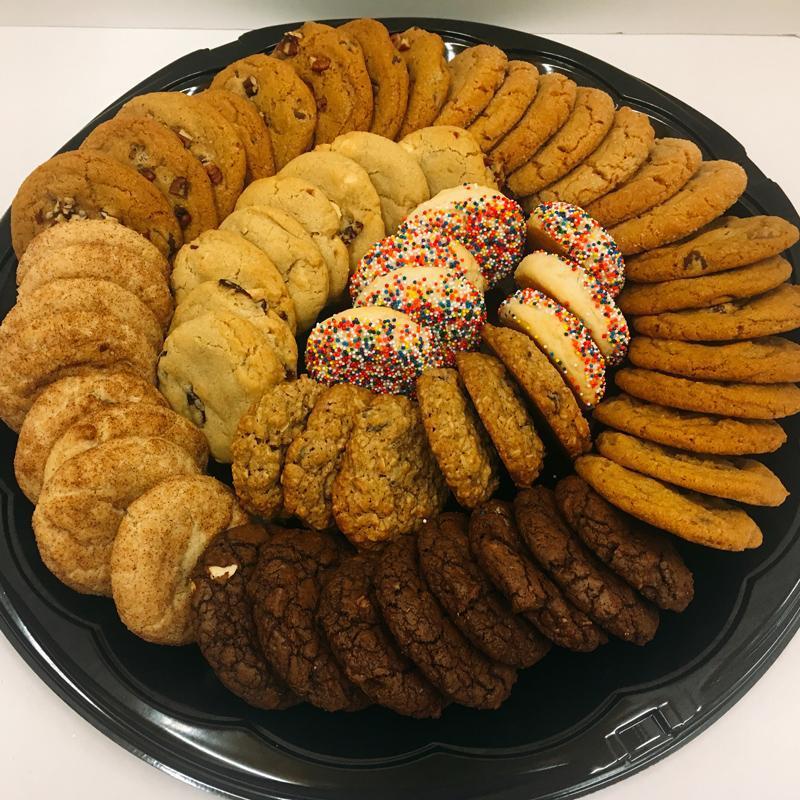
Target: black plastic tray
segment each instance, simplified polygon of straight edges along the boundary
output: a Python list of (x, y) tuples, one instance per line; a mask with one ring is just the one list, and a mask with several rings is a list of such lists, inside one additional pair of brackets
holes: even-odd
[[(616, 641), (589, 656), (557, 651), (521, 675), (511, 699), (498, 711), (480, 713), (452, 706), (439, 721), (410, 721), (376, 708), (355, 714), (327, 714), (307, 706), (272, 714), (249, 708), (222, 689), (194, 647), (174, 649), (149, 645), (125, 631), (110, 600), (80, 596), (63, 586), (42, 566), (31, 530), (31, 506), (16, 486), (12, 469), (15, 435), (3, 427), (0, 440), (0, 628), (32, 668), (65, 701), (101, 731), (141, 758), (195, 785), (242, 798), (451, 799), (571, 798), (623, 778), (675, 750), (719, 717), (761, 676), (800, 625), (800, 541), (798, 537), (800, 486), (796, 457), (800, 417), (786, 422), (791, 443), (766, 460), (793, 493), (781, 508), (753, 512), (766, 535), (762, 548), (742, 554), (726, 554), (678, 543), (696, 578), (696, 599), (683, 615), (664, 614), (656, 640), (642, 649)], [(433, 19), (385, 19), (391, 31), (418, 25), (441, 33), (453, 51), (478, 42), (491, 42), (516, 57), (567, 73), (581, 84), (601, 87), (619, 102), (651, 114), (658, 134), (689, 137), (699, 144), (707, 157), (734, 159), (747, 169), (750, 185), (736, 212), (778, 214), (800, 225), (800, 220), (785, 194), (750, 162), (741, 144), (703, 115), (657, 89), (585, 54), (545, 39), (499, 27)], [(226, 46), (192, 53), (154, 74), (89, 123), (62, 149), (71, 149), (128, 97), (146, 91), (203, 87), (222, 66), (248, 53), (270, 49), (292, 25), (255, 30)], [(15, 260), (10, 245), (9, 214), (0, 219), (0, 316), (13, 304)], [(547, 472), (551, 479), (564, 465), (550, 462)], [(797, 278), (800, 248), (791, 254)]]

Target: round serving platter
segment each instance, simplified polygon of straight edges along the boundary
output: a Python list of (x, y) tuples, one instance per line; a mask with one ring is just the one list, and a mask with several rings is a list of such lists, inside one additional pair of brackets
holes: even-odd
[[(15, 484), (12, 461), (17, 436), (3, 426), (0, 439), (0, 628), (26, 661), (59, 696), (101, 731), (144, 760), (190, 783), (237, 798), (326, 799), (460, 798), (570, 798), (607, 785), (660, 759), (696, 735), (733, 705), (761, 676), (800, 625), (800, 536), (800, 473), (796, 468), (800, 416), (785, 422), (790, 444), (764, 459), (793, 493), (782, 507), (752, 512), (765, 534), (762, 547), (739, 555), (677, 543), (695, 577), (696, 597), (683, 615), (665, 613), (655, 640), (642, 649), (615, 640), (590, 656), (557, 651), (521, 674), (510, 700), (496, 712), (479, 712), (453, 706), (437, 721), (410, 721), (378, 708), (352, 714), (328, 714), (306, 705), (277, 713), (248, 708), (219, 684), (195, 647), (171, 648), (150, 645), (126, 631), (109, 600), (78, 595), (59, 583), (41, 564), (31, 529), (32, 507)], [(539, 37), (499, 27), (438, 19), (386, 19), (391, 32), (417, 25), (441, 34), (451, 52), (481, 42), (498, 45), (512, 58), (530, 60), (542, 70), (559, 70), (584, 85), (601, 87), (619, 103), (650, 114), (657, 134), (694, 139), (707, 158), (727, 158), (743, 165), (749, 176), (748, 191), (732, 213), (780, 215), (800, 226), (800, 219), (785, 194), (750, 162), (742, 146), (705, 116), (650, 85), (581, 52)], [(255, 30), (220, 48), (193, 52), (152, 75), (99, 115), (61, 149), (74, 149), (94, 126), (110, 117), (128, 97), (148, 91), (202, 89), (219, 69), (245, 54), (270, 50), (294, 24)], [(0, 317), (16, 300), (8, 212), (0, 221)], [(545, 483), (565, 474), (565, 463), (554, 459), (546, 463)], [(789, 254), (797, 281), (800, 248)]]

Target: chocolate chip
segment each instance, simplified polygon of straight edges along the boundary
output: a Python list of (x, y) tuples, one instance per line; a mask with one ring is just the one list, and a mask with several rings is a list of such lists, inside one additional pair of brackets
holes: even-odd
[(205, 407), (201, 399), (195, 394), (191, 385), (186, 389), (186, 396), (193, 422), (202, 428), (206, 421)]
[(219, 279), (217, 284), (221, 287), (231, 290), (235, 293), (241, 294), (246, 296), (247, 298), (252, 299), (252, 297), (248, 291), (238, 284), (230, 280), (226, 279)]
[(44, 224), (45, 219), (44, 214), (42, 209), (38, 209), (35, 215), (35, 219), (36, 223), (40, 225)]
[(206, 171), (210, 180), (213, 185), (219, 185), (223, 180), (223, 174), (219, 167), (212, 163), (208, 163), (210, 164), (206, 164)]
[(349, 245), (359, 235), (363, 229), (363, 224), (358, 221), (353, 221), (350, 225), (341, 232), (340, 236), (345, 245)]
[(188, 196), (189, 186), (189, 181), (184, 177), (176, 177), (171, 183), (169, 190), (170, 194), (179, 197), (185, 198)]
[(276, 49), (282, 54), (289, 57), (296, 55), (299, 49), (298, 37), (292, 34), (286, 34), (278, 45)]
[(247, 97), (252, 97), (258, 93), (259, 89), (258, 84), (256, 80), (253, 76), (248, 76), (243, 82), (242, 86), (244, 90)]
[(175, 240), (171, 232), (168, 236), (168, 249), (170, 259), (174, 255), (178, 248), (177, 242)]
[(296, 119), (300, 120), (304, 120), (308, 118), (305, 112), (301, 110), (297, 109), (296, 108), (293, 112), (293, 113)]
[(310, 58), (311, 70), (316, 73), (322, 73), (331, 67), (331, 59), (326, 56), (313, 56)]
[(156, 175), (152, 169), (145, 167), (140, 167), (138, 170), (140, 174), (146, 178), (147, 180), (152, 182), (156, 179)]
[(184, 230), (192, 223), (192, 217), (188, 210), (181, 206), (174, 206), (174, 212), (176, 217), (182, 230)]
[(323, 97), (316, 98), (316, 106), (318, 111), (323, 112), (327, 109), (327, 99)]
[(106, 342), (105, 342), (98, 344), (98, 352), (102, 353), (107, 352), (110, 348), (110, 344)]
[(180, 129), (181, 130), (175, 131), (183, 144), (185, 148), (189, 148), (193, 140), (191, 136), (184, 130)]
[(264, 314), (266, 315), (269, 310), (269, 303), (267, 299), (261, 299), (261, 300), (256, 303), (261, 307), (261, 308)]

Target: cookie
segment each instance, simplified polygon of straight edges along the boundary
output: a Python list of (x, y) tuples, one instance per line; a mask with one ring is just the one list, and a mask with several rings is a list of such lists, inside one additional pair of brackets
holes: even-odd
[(658, 370), (701, 380), (739, 381), (756, 384), (794, 382), (800, 381), (800, 344), (775, 336), (752, 341), (743, 341), (724, 344), (698, 344), (639, 336), (632, 340), (629, 354), (630, 360), (635, 366)]
[(702, 156), (699, 147), (689, 140), (670, 138), (660, 138), (655, 140), (653, 147), (647, 159), (637, 171), (619, 187), (588, 204), (586, 211), (604, 227), (610, 227), (642, 214), (666, 201), (683, 188), (700, 167)]
[(53, 446), (70, 427), (94, 411), (119, 403), (143, 403), (165, 407), (166, 401), (152, 384), (131, 373), (111, 373), (97, 370), (78, 376), (67, 377), (50, 384), (37, 397), (20, 428), (14, 460), (14, 469), (18, 484), (28, 499), (36, 503), (42, 486), (46, 463)]
[(418, 406), (403, 396), (384, 395), (375, 398), (356, 418), (340, 467), (332, 485), (332, 509), (337, 526), (357, 547), (366, 549), (418, 529), (425, 519), (439, 512), (448, 496), (446, 486), (428, 446)]
[(332, 142), (337, 135), (353, 130), (368, 130), (373, 114), (373, 102), (372, 87), (361, 47), (343, 28), (335, 28), (316, 22), (307, 22), (299, 29), (286, 33), (273, 52), (273, 56), (289, 63), (299, 76), (312, 90), (316, 101), (317, 119), (314, 141), (316, 145)]
[(575, 652), (590, 652), (607, 642), (607, 636), (586, 615), (569, 602), (562, 592), (531, 559), (516, 527), (511, 504), (493, 499), (472, 512), (469, 523), (470, 548), (475, 559), (497, 588), (507, 599), (515, 613), (520, 613), (545, 636), (559, 646)]
[(101, 153), (82, 151), (70, 151), (55, 156), (35, 169), (23, 182), (12, 202), (11, 213), (12, 244), (18, 259), (22, 257), (32, 239), (39, 233), (57, 224), (75, 219), (109, 219), (137, 232), (153, 243), (164, 257), (171, 258), (183, 242), (182, 232), (169, 204), (155, 186), (134, 170)]
[(471, 646), (442, 610), (420, 575), (414, 537), (401, 537), (386, 548), (379, 558), (374, 577), (375, 595), (387, 625), (403, 652), (447, 698), (469, 707), (483, 709), (496, 709), (509, 696), (517, 675), (513, 668), (489, 660)]
[(245, 150), (235, 129), (220, 113), (206, 105), (197, 104), (194, 98), (177, 91), (165, 92), (154, 92), (136, 96), (123, 105), (117, 115), (118, 118), (143, 117), (153, 119), (174, 131), (180, 138), (184, 145), (201, 163), (211, 183), (218, 217), (221, 221), (233, 210), (236, 199), (243, 189), (246, 170)]
[[(574, 604), (608, 632), (628, 642), (643, 646), (655, 636), (659, 622), (659, 615), (656, 609), (638, 596), (634, 590), (600, 562), (567, 527), (558, 512), (552, 490), (539, 486), (519, 492), (514, 501), (514, 514), (521, 536), (535, 557)], [(591, 457), (581, 456), (577, 464)]]
[(252, 605), (246, 591), (247, 584), (255, 568), (260, 547), (267, 539), (267, 533), (262, 526), (246, 523), (221, 532), (210, 542), (196, 563), (190, 577), (191, 609), (197, 644), (203, 656), (225, 687), (250, 705), (267, 710), (285, 709), (300, 701), (275, 675), (261, 651), (253, 618)]
[(613, 99), (606, 93), (596, 88), (578, 87), (575, 104), (568, 119), (544, 146), (534, 154), (531, 159), (509, 174), (506, 180), (508, 188), (518, 196), (533, 195), (565, 175), (582, 162), (599, 146), (611, 128), (615, 116)]
[(322, 584), (339, 562), (343, 554), (340, 544), (331, 534), (293, 530), (273, 532), (267, 542), (261, 545), (257, 564), (247, 584), (247, 591), (252, 603), (259, 642), (269, 664), (277, 674), (299, 697), (326, 711), (357, 710), (369, 704), (367, 698), (348, 679), (336, 661), (315, 620)]
[(559, 73), (545, 73), (540, 77), (535, 98), (516, 125), (490, 150), (490, 159), (496, 174), (507, 176), (525, 164), (565, 123), (571, 114), (576, 102), (577, 87), (574, 81)]
[(255, 53), (233, 62), (216, 74), (209, 88), (226, 90), (248, 99), (256, 107), (266, 126), (270, 137), (276, 169), (280, 169), (298, 155), (312, 147), (317, 118), (317, 111), (314, 95), (289, 64), (262, 53)]
[(785, 283), (761, 296), (726, 303), (706, 309), (695, 309), (637, 317), (632, 324), (638, 333), (657, 338), (696, 341), (714, 341), (747, 339), (773, 335), (790, 331), (800, 326), (800, 286)]
[(357, 416), (369, 405), (373, 396), (368, 389), (344, 383), (327, 388), (318, 397), (302, 432), (294, 438), (286, 451), (281, 479), (281, 488), (283, 492), (283, 505), (287, 514), (295, 516), (309, 527), (319, 530), (333, 527), (332, 488)]
[(532, 484), (541, 472), (544, 454), (544, 447), (516, 386), (507, 373), (501, 361), (491, 356), (480, 353), (459, 353), (456, 359), (459, 374), (476, 410), (500, 457), (516, 486), (527, 486)]
[(265, 252), (234, 231), (218, 230), (206, 232), (195, 240), (184, 245), (176, 256), (171, 277), (171, 282), (177, 304), (183, 302), (188, 294), (201, 283), (211, 280), (227, 280), (245, 289), (257, 302), (266, 301), (269, 308), (287, 323), (292, 333), (296, 333), (296, 314), (294, 304), (281, 274)]
[(34, 513), (32, 522), (38, 548), (45, 566), (66, 585), (82, 594), (111, 595), (111, 560), (113, 543), (127, 508), (134, 500), (162, 481), (177, 475), (196, 475), (199, 471), (191, 455), (182, 446), (161, 438), (129, 437), (111, 440), (84, 452), (65, 462), (44, 486)]
[(215, 228), (219, 222), (211, 182), (202, 165), (184, 146), (179, 137), (159, 122), (146, 118), (123, 118), (110, 119), (96, 127), (81, 144), (80, 151), (100, 152), (137, 171), (158, 189), (170, 205), (186, 240), (192, 239), (207, 229)]
[(682, 189), (667, 200), (638, 216), (613, 226), (609, 231), (623, 255), (632, 255), (657, 248), (688, 236), (720, 216), (737, 201), (746, 188), (747, 175), (739, 165), (729, 161), (704, 161), (695, 174)]
[(502, 82), (486, 106), (468, 126), (468, 130), (484, 152), (488, 152), (507, 133), (519, 122), (536, 96), (539, 80), (539, 73), (534, 65), (524, 61), (513, 60), (506, 63)]
[(373, 133), (391, 140), (397, 136), (407, 109), (409, 88), (409, 74), (404, 60), (395, 49), (388, 31), (384, 25), (377, 20), (366, 18), (352, 20), (339, 27), (343, 31), (360, 45), (372, 88), (373, 102), (373, 116), (368, 130)]
[(232, 314), (222, 312), (202, 315), (181, 325), (167, 337), (158, 365), (158, 385), (171, 407), (202, 430), (208, 441), (211, 454), (216, 460), (229, 463), (231, 459), (231, 445), (239, 418), (269, 388), (284, 380), (285, 372), (283, 365), (266, 339), (250, 322)]
[(201, 554), (212, 540), (223, 531), (249, 522), (229, 488), (212, 477), (203, 475), (185, 475), (160, 481), (129, 503), (114, 540), (110, 563), (112, 594), (119, 617), (130, 631), (149, 642), (165, 645), (184, 645), (195, 641), (194, 619), (192, 615), (190, 577)]
[(276, 208), (294, 218), (311, 236), (325, 262), (328, 271), (329, 299), (335, 300), (343, 294), (349, 275), (349, 257), (348, 252), (339, 234), (340, 228), (341, 212), (320, 189), (307, 181), (298, 178), (274, 176), (257, 181), (246, 188), (237, 202), (237, 210), (252, 206), (267, 206)]
[(252, 206), (235, 211), (223, 221), (220, 229), (238, 234), (262, 250), (277, 269), (283, 279), (294, 307), (298, 331), (302, 332), (311, 328), (328, 299), (329, 291), (328, 269), (317, 246), (301, 224), (288, 214), (275, 208), (266, 206)]
[(365, 169), (379, 197), (386, 234), (393, 234), (408, 214), (421, 203), (431, 198), (426, 175), (416, 158), (403, 147), (395, 142), (372, 133), (354, 131), (338, 137), (331, 143), (331, 150), (354, 161)]
[(780, 419), (800, 412), (800, 388), (792, 383), (767, 384), (755, 385), (748, 383), (729, 383), (698, 381), (640, 368), (623, 368), (616, 373), (615, 380), (620, 389), (633, 397), (671, 407), (695, 412), (749, 419)]
[(602, 456), (588, 455), (578, 459), (574, 465), (578, 474), (609, 502), (633, 516), (694, 543), (723, 550), (739, 551), (760, 546), (763, 535), (755, 522), (743, 511), (722, 500), (678, 489), (620, 466)]
[(635, 281), (648, 283), (704, 276), (755, 263), (775, 256), (798, 241), (798, 229), (790, 222), (774, 216), (755, 216), (747, 218), (726, 217), (713, 226), (684, 241), (644, 253), (628, 260), (629, 277)]
[(279, 384), (266, 391), (239, 419), (231, 447), (233, 480), (237, 495), (247, 510), (268, 519), (283, 515), (283, 496), (280, 480), (287, 448), (294, 438), (300, 434), (313, 407), (324, 387), (302, 375), (298, 380)]
[(603, 431), (597, 438), (596, 445), (600, 454), (620, 465), (649, 476), (696, 492), (755, 505), (774, 506), (781, 505), (789, 494), (777, 476), (763, 464), (752, 459), (698, 455), (667, 447), (613, 431)]
[(401, 138), (416, 130), (431, 125), (447, 99), (451, 78), (446, 59), (444, 42), (439, 35), (414, 26), (401, 33), (394, 34), (391, 38), (396, 50), (405, 62), (409, 78), (407, 109), (397, 136)]
[(320, 188), (331, 201), (337, 205), (341, 212), (339, 233), (350, 254), (350, 272), (354, 271), (360, 259), (372, 244), (382, 238), (386, 233), (381, 213), (380, 199), (365, 169), (352, 160), (334, 152), (321, 150), (301, 155), (280, 171), (280, 176), (301, 178)]
[(672, 544), (664, 535), (633, 525), (577, 475), (569, 475), (558, 482), (555, 488), (556, 503), (566, 522), (596, 556), (646, 598), (662, 609), (680, 612), (686, 608), (694, 596), (693, 576)]
[(548, 359), (528, 336), (509, 328), (486, 325), (482, 333), (484, 341), (503, 363), (555, 435), (556, 439), (570, 457), (574, 458), (591, 449), (591, 437), (588, 424), (580, 410), (575, 397)]
[(624, 106), (615, 112), (613, 123), (606, 136), (593, 152), (581, 163), (556, 182), (539, 191), (535, 202), (562, 201), (586, 208), (589, 203), (617, 188), (632, 176), (646, 160), (653, 145), (655, 136), (653, 128), (647, 115)]
[(348, 558), (337, 567), (326, 581), (321, 593), (317, 616), (330, 647), (349, 680), (358, 687), (373, 701), (399, 714), (419, 719), (440, 717), (444, 704), (443, 698), (421, 673), (399, 650), (386, 627), (373, 596), (374, 560), (362, 555)]
[(514, 615), (483, 573), (471, 554), (468, 533), (468, 519), (464, 514), (448, 513), (427, 521), (418, 534), (417, 543), (420, 569), (427, 585), (465, 637), (477, 648), (494, 661), (520, 668), (532, 666), (544, 657), (550, 649), (550, 643), (523, 620)]
[(255, 105), (240, 95), (228, 90), (210, 88), (195, 96), (199, 103), (209, 105), (224, 117), (235, 129), (244, 148), (246, 165), (245, 178), (245, 186), (254, 180), (268, 177), (274, 174), (276, 170), (272, 141), (264, 120)]
[(695, 452), (722, 455), (742, 455), (776, 451), (786, 440), (786, 434), (775, 421), (747, 420), (715, 417), (673, 409), (658, 405), (647, 403), (625, 395), (605, 399), (594, 411), (595, 419), (613, 428), (654, 442)]
[(465, 395), (463, 385), (455, 369), (427, 369), (417, 380), (416, 389), (422, 420), (430, 447), (448, 486), (461, 506), (473, 508), (490, 498), (499, 485), (498, 461), (485, 430)]
[(707, 308), (759, 295), (777, 287), (792, 276), (792, 266), (785, 258), (774, 256), (750, 265), (730, 270), (719, 274), (647, 284), (629, 284), (619, 298), (620, 307), (626, 314), (639, 315), (659, 314), (666, 311), (679, 311), (687, 309)]

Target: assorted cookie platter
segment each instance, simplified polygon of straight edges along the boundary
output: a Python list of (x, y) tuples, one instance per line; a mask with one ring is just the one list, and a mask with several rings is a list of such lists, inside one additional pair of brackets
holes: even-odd
[[(18, 499), (7, 527), (9, 601), (3, 623), (13, 637), (33, 619), (56, 664), (76, 660), (71, 684), (46, 677), (74, 706), (83, 671), (101, 666), (99, 697), (117, 722), (100, 724), (115, 737), (213, 788), (266, 798), (299, 757), (306, 785), (376, 793), (420, 784), (422, 765), (409, 752), (515, 754), (525, 796), (601, 784), (666, 753), (731, 703), (796, 626), (792, 612), (771, 623), (777, 599), (793, 609), (793, 478), (783, 444), (796, 435), (798, 301), (785, 251), (797, 241), (796, 214), (729, 138), (691, 109), (582, 54), (498, 28), (439, 36), (435, 26), (359, 21), (333, 27), (312, 22), (288, 31), (255, 32), (217, 51), (191, 55), (138, 89), (23, 183), (10, 214), (19, 300), (2, 324), (0, 415), (19, 436), (12, 478), (37, 509)], [(479, 788), (469, 758), (443, 778), (459, 797)], [(172, 741), (186, 721), (215, 744), (210, 754)], [(394, 774), (332, 779), (332, 764), (359, 766), (367, 761)], [(528, 776), (554, 759), (569, 763), (532, 788)], [(151, 724), (158, 707), (158, 731), (144, 749), (131, 731)], [(242, 725), (233, 763), (221, 761)], [(631, 745), (652, 728), (645, 751)]]

